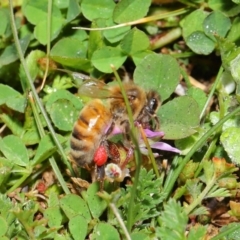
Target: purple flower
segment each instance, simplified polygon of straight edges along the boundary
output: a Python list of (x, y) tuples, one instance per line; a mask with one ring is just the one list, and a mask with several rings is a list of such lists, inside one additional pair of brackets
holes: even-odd
[[(154, 132), (148, 129), (144, 129), (144, 134), (145, 132), (146, 136), (148, 139), (149, 144), (151, 148), (156, 149), (178, 153), (182, 152), (179, 149), (175, 148), (168, 144), (163, 142), (157, 142), (152, 140), (151, 138), (160, 137), (161, 139), (164, 135), (164, 132), (162, 132), (158, 131)], [(143, 154), (147, 154), (148, 152), (146, 148), (146, 146), (143, 140), (141, 138), (140, 143), (140, 149)], [(156, 154), (153, 155), (157, 156)]]
[[(157, 142), (152, 140), (151, 138), (163, 138), (164, 136), (164, 132), (160, 131), (153, 131), (149, 129), (143, 129), (145, 134), (147, 138), (151, 148), (156, 149), (178, 153), (182, 152), (179, 149), (175, 148), (168, 144), (163, 142)], [(143, 154), (148, 155), (148, 151), (144, 142), (142, 138), (140, 136), (139, 141), (139, 143), (140, 149)], [(122, 133), (121, 129), (115, 126), (112, 132), (111, 131), (111, 136), (117, 135)], [(158, 156), (158, 154), (153, 154), (156, 156)]]

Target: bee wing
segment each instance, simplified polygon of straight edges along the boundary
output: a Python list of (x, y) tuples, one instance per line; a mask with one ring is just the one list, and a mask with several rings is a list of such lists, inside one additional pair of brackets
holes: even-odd
[(114, 97), (112, 94), (111, 90), (110, 90), (108, 85), (101, 81), (94, 79), (87, 79), (89, 80), (85, 80), (80, 86), (79, 91), (78, 89), (78, 94), (81, 95), (87, 96), (93, 98), (100, 98), (102, 99)]
[(88, 79), (89, 79), (91, 78), (87, 75), (77, 72), (72, 71), (67, 69), (56, 68), (56, 70), (62, 72), (66, 73), (71, 76), (74, 81), (75, 84), (78, 88), (83, 82), (84, 81)]

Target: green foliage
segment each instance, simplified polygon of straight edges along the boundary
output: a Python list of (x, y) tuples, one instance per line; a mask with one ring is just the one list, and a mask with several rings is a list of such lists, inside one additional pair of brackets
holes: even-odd
[[(119, 1), (107, 0), (61, 0), (57, 1), (25, 0), (8, 5), (8, 1), (2, 1), (0, 13), (0, 173), (0, 239), (72, 239), (76, 240), (87, 239), (189, 239), (208, 239), (208, 225), (199, 223), (194, 225), (195, 216), (211, 218), (212, 208), (203, 204), (203, 200), (209, 203), (210, 199), (223, 198), (226, 203), (231, 196), (230, 213), (239, 219), (238, 204), (235, 200), (239, 186), (235, 164), (239, 164), (239, 152), (238, 141), (239, 137), (240, 65), (240, 38), (239, 34), (240, 20), (240, 1), (210, 0), (178, 1), (177, 5), (159, 4), (149, 0), (123, 0)], [(154, 90), (160, 94), (162, 105), (156, 114), (160, 120), (160, 131), (164, 132), (163, 140), (156, 142), (166, 150), (170, 149), (162, 141), (168, 140), (181, 150), (181, 156), (160, 150), (155, 152), (157, 166), (152, 172), (147, 156), (142, 156), (136, 147), (134, 159), (124, 168), (132, 184), (105, 183), (103, 192), (99, 192), (99, 182), (85, 183), (89, 179), (85, 171), (76, 170), (76, 175), (81, 172), (81, 179), (75, 178), (69, 159), (69, 139), (73, 126), (86, 99), (77, 95), (77, 89), (87, 78), (101, 79), (109, 84), (116, 75), (115, 69), (119, 71), (122, 78), (132, 77), (134, 82), (145, 90)], [(218, 235), (211, 239), (238, 239), (238, 222), (221, 228)], [(116, 147), (117, 154), (126, 154), (125, 149)], [(204, 84), (204, 89), (194, 82), (192, 77)], [(178, 92), (179, 86), (183, 87), (183, 97)], [(52, 178), (48, 175), (51, 171), (56, 175)], [(157, 141), (154, 136), (148, 144)], [(140, 139), (140, 151), (144, 148)], [(11, 15), (12, 9), (16, 15)], [(220, 64), (220, 71), (216, 71)]]
[(164, 211), (162, 211), (161, 215), (159, 218), (161, 225), (157, 230), (157, 236), (161, 238), (162, 239), (170, 239), (168, 240), (179, 239), (186, 239), (185, 234), (185, 229), (188, 219), (187, 214), (183, 212), (181, 207), (179, 203), (177, 203), (174, 199), (170, 199), (167, 204), (164, 205)]
[[(142, 167), (139, 178), (140, 179), (139, 183), (137, 187), (134, 205), (129, 210), (129, 206), (126, 201), (123, 205), (124, 208), (123, 213), (126, 215), (128, 211), (132, 211), (133, 213), (133, 222), (136, 223), (139, 221), (143, 221), (145, 220), (159, 215), (159, 211), (157, 209), (157, 205), (161, 203), (163, 201), (164, 197), (164, 196), (160, 194), (160, 190), (162, 185), (162, 181), (160, 178), (156, 179), (154, 179), (155, 177), (152, 170), (148, 172), (143, 168)], [(133, 187), (129, 186), (126, 190), (126, 195), (130, 194)]]
[(183, 96), (168, 102), (167, 104), (163, 105), (159, 111), (159, 118), (162, 119), (162, 127), (161, 127), (165, 134), (165, 139), (178, 139), (186, 137), (195, 133), (199, 123), (199, 107), (197, 103), (193, 98), (187, 96)]

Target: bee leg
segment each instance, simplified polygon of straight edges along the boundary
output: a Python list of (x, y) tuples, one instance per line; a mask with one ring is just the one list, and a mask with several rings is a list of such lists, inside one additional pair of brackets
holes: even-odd
[(100, 186), (100, 190), (102, 193), (104, 185), (105, 171), (105, 165), (101, 165), (103, 166), (96, 166), (97, 180), (98, 181), (99, 181)]
[(86, 165), (85, 163), (84, 168), (90, 172), (92, 171), (92, 169), (87, 163)]
[(134, 150), (131, 146), (129, 149), (128, 147), (128, 151), (126, 157), (124, 161), (121, 165), (120, 168), (123, 170), (126, 166), (131, 158), (132, 158), (133, 154), (133, 150)]
[(124, 138), (123, 143), (124, 147), (128, 149), (133, 147), (133, 142), (132, 144), (130, 133), (129, 135), (130, 131), (130, 125), (128, 121), (127, 120), (121, 123), (122, 125), (123, 133), (122, 131), (123, 136), (123, 140)]
[(154, 130), (159, 130), (160, 129), (160, 125), (158, 116), (155, 114), (154, 113), (153, 118), (155, 123)]

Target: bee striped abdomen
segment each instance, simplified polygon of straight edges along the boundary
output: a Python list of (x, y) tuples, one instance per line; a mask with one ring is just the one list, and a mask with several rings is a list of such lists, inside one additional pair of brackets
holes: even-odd
[(92, 100), (89, 104), (84, 107), (80, 113), (79, 117), (74, 126), (70, 142), (71, 148), (71, 152), (70, 152), (72, 159), (78, 163), (78, 165), (83, 166), (87, 164), (92, 164), (93, 156), (97, 147), (98, 147), (104, 134), (105, 134), (107, 126), (111, 123), (111, 117), (110, 113), (100, 100)]

